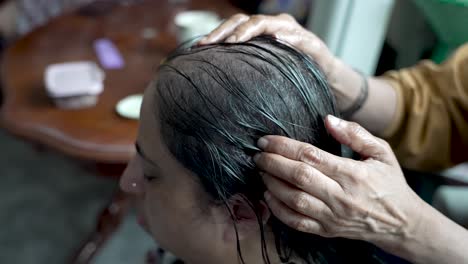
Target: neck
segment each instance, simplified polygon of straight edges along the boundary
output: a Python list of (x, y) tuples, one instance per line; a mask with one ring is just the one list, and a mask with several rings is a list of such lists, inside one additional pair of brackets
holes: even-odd
[[(260, 234), (259, 234), (248, 241), (241, 241), (241, 250), (243, 259), (245, 264), (260, 264), (267, 263), (264, 258), (262, 254), (262, 246)], [(282, 263), (279, 257), (275, 242), (275, 238), (270, 228), (264, 230), (265, 236), (264, 238), (265, 240), (266, 253), (271, 264), (280, 264)], [(288, 263), (303, 263), (294, 258), (288, 261)], [(239, 260), (236, 264), (237, 263), (241, 263)]]

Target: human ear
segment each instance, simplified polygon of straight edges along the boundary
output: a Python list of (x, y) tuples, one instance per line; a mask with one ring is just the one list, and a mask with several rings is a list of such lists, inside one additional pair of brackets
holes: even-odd
[(237, 243), (237, 240), (241, 241), (251, 236), (257, 236), (261, 229), (260, 225), (265, 225), (268, 221), (271, 215), (269, 209), (264, 201), (259, 201), (255, 207), (244, 195), (235, 195), (227, 201), (228, 212), (226, 213), (230, 215), (231, 221), (226, 226), (223, 237), (226, 242)]

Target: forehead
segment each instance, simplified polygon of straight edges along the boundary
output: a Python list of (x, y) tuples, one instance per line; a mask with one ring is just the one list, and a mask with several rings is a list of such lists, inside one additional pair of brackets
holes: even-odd
[(160, 135), (160, 127), (158, 113), (158, 109), (156, 106), (157, 100), (155, 100), (156, 93), (155, 92), (154, 85), (150, 84), (147, 88), (144, 93), (143, 100), (140, 112), (140, 117), (138, 133), (137, 139), (137, 143), (141, 149), (141, 151), (147, 155), (150, 160), (154, 161), (161, 157), (160, 153), (164, 151), (162, 141)]
[[(196, 194), (200, 196), (199, 186), (196, 183), (196, 177), (177, 160), (168, 149), (161, 138), (160, 127), (160, 123), (158, 115), (158, 111), (155, 88), (154, 85), (150, 85), (145, 91), (140, 117), (140, 122), (138, 134), (137, 143), (141, 151), (145, 156), (142, 167), (143, 171), (149, 174), (154, 172), (158, 173), (158, 179), (156, 185), (160, 193), (162, 188), (167, 195), (172, 197), (174, 195), (182, 197), (190, 196)], [(191, 201), (194, 200), (192, 196)]]

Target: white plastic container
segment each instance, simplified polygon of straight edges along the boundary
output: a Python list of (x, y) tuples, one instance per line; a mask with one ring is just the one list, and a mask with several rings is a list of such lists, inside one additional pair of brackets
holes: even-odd
[(45, 71), (45, 84), (47, 92), (49, 96), (59, 108), (70, 109), (77, 109), (95, 106), (98, 100), (98, 96), (103, 92), (103, 83), (105, 76), (104, 72), (99, 67), (97, 64), (91, 61), (80, 61), (78, 62), (74, 62), (54, 64), (48, 66)]

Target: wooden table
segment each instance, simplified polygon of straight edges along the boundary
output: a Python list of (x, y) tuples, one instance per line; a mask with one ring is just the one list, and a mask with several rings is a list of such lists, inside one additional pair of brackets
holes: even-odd
[[(149, 0), (128, 6), (118, 5), (76, 11), (57, 18), (20, 39), (6, 50), (3, 59), (1, 74), (4, 102), (0, 114), (1, 125), (11, 133), (30, 142), (62, 153), (84, 164), (98, 164), (102, 172), (110, 172), (116, 179), (134, 153), (134, 143), (137, 132), (137, 122), (119, 117), (115, 112), (114, 107), (118, 101), (128, 95), (142, 92), (153, 76), (157, 66), (167, 53), (176, 47), (175, 28), (172, 21), (175, 14), (185, 9), (200, 9), (216, 11), (222, 17), (227, 17), (239, 11), (226, 1), (220, 0), (195, 0), (189, 1)], [(95, 40), (102, 37), (111, 39), (117, 46), (123, 55), (126, 65), (122, 70), (106, 70), (105, 89), (96, 107), (79, 110), (62, 110), (55, 108), (52, 102), (45, 93), (43, 76), (46, 66), (53, 63), (82, 60), (98, 61), (92, 47)], [(127, 198), (118, 191), (114, 201), (105, 209), (100, 218), (97, 231), (83, 247), (74, 259), (74, 263), (87, 263), (110, 234), (115, 230), (129, 205)], [(157, 36), (150, 40), (142, 38), (143, 31), (148, 28), (157, 31)]]

